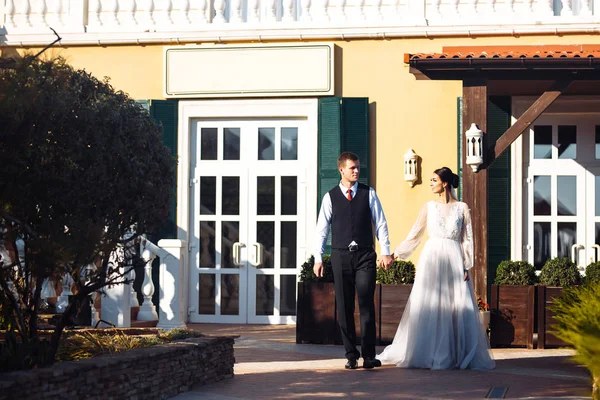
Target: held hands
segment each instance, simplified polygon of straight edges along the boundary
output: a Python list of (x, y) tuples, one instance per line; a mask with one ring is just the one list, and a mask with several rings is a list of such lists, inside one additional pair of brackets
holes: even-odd
[(390, 255), (383, 255), (379, 261), (379, 266), (385, 270), (388, 270), (389, 268), (392, 264), (394, 260), (394, 258)]
[(321, 262), (315, 262), (313, 267), (313, 271), (317, 278), (322, 278), (324, 273), (323, 263)]

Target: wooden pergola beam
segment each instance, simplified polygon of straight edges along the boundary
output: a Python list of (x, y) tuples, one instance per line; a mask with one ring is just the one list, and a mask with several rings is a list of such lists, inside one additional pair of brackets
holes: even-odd
[(488, 156), (489, 161), (486, 163), (489, 165), (503, 153), (524, 131), (528, 129), (543, 112), (572, 84), (573, 80), (558, 80), (553, 83), (551, 87), (540, 96), (518, 119), (513, 125), (508, 128), (505, 132), (496, 142), (494, 147)]
[[(488, 237), (487, 225), (488, 221), (487, 192), (488, 172), (483, 164), (478, 172), (474, 172), (470, 166), (466, 164), (466, 156), (462, 158), (463, 200), (467, 203), (471, 210), (474, 246), (474, 267), (472, 271), (472, 277), (476, 295), (487, 301), (487, 293), (488, 247), (487, 243)], [(463, 81), (463, 109), (462, 114), (463, 126), (467, 127), (474, 123), (485, 133), (487, 132), (487, 106), (488, 102), (487, 79), (470, 79)], [(463, 148), (467, 149), (466, 138), (463, 134)]]

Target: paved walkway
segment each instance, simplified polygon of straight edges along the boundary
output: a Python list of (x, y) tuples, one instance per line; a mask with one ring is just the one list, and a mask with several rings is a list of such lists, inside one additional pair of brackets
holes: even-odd
[(295, 326), (192, 324), (188, 327), (213, 335), (240, 335), (235, 344), (235, 377), (229, 380), (195, 388), (174, 398), (178, 400), (198, 400), (203, 399), (226, 400), (255, 399), (371, 398), (378, 399), (479, 399), (490, 398), (535, 399), (589, 399), (591, 394), (591, 383), (587, 370), (569, 361), (573, 351), (566, 349), (542, 350), (508, 349), (493, 349), (497, 365), (496, 370), (485, 372), (466, 370), (433, 371), (427, 370), (401, 369), (390, 366), (369, 370), (344, 370), (343, 346), (295, 344)]

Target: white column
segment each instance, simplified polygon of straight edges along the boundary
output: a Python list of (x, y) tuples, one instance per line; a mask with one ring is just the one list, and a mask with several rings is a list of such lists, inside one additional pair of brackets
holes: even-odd
[[(130, 284), (118, 284), (116, 285), (109, 285), (104, 290), (105, 294), (101, 299), (101, 311), (102, 319), (113, 324), (117, 327), (131, 327), (131, 293)], [(119, 270), (114, 273), (122, 275), (125, 272), (124, 267), (119, 267)]]
[(176, 239), (163, 239), (158, 242), (158, 246), (165, 251), (161, 255), (160, 272), (159, 283), (160, 281), (159, 321), (157, 327), (165, 329), (182, 328), (186, 327), (187, 313), (186, 299), (187, 289), (187, 279), (185, 279), (185, 254), (187, 243), (184, 241)]
[(224, 23), (226, 22), (224, 14), (225, 8), (225, 0), (214, 0), (214, 5), (215, 13), (214, 22), (217, 23)]
[(152, 302), (152, 297), (155, 291), (154, 285), (152, 281), (152, 263), (156, 255), (146, 248), (142, 253), (142, 257), (146, 263), (144, 270), (144, 278), (141, 290), (144, 298), (143, 304), (141, 305), (137, 316), (137, 320), (151, 321), (158, 320), (158, 316), (156, 312), (156, 308)]
[(301, 3), (301, 20), (304, 22), (310, 22), (312, 21), (311, 12), (311, 0), (302, 0)]
[(130, 284), (130, 303), (131, 307), (139, 307), (139, 303), (137, 298), (137, 294), (134, 288), (133, 282), (134, 283), (136, 276), (136, 274), (135, 269), (132, 268), (130, 272), (129, 279), (131, 283)]

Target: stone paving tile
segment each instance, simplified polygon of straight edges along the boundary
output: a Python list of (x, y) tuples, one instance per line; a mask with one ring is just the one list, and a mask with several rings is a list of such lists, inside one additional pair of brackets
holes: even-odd
[(176, 400), (213, 399), (217, 400), (350, 398), (367, 399), (484, 399), (492, 387), (506, 388), (505, 398), (520, 399), (589, 399), (591, 383), (586, 369), (571, 362), (572, 350), (566, 349), (534, 350), (518, 349), (493, 349), (498, 368), (491, 371), (452, 370), (440, 371), (401, 369), (390, 366), (369, 370), (360, 369), (351, 371), (342, 369), (345, 361), (340, 355), (343, 351), (342, 346), (300, 345), (295, 344), (295, 327), (246, 325), (226, 326), (200, 324), (193, 327), (208, 334), (239, 334), (235, 347), (235, 375), (233, 379), (205, 386), (194, 387), (191, 391), (175, 397)]

